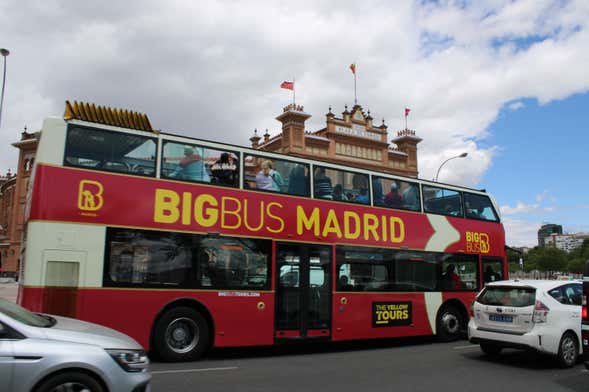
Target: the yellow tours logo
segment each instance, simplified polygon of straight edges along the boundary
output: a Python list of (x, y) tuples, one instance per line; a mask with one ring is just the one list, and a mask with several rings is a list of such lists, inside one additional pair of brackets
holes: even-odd
[(490, 251), (489, 235), (487, 233), (479, 232), (466, 232), (466, 244), (467, 252), (480, 253), (489, 253)]
[(78, 201), (78, 208), (83, 211), (88, 211), (92, 212), (100, 210), (102, 208), (104, 199), (103, 200), (103, 195), (104, 187), (100, 182), (91, 180), (81, 180), (79, 184)]

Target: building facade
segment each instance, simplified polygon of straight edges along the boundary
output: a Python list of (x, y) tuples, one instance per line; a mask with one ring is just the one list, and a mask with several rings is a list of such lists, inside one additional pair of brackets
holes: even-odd
[(418, 177), (417, 150), (417, 145), (422, 139), (416, 136), (414, 131), (406, 129), (398, 132), (396, 137), (387, 142), (387, 126), (382, 119), (382, 124), (378, 126), (374, 125), (370, 112), (365, 112), (360, 105), (355, 105), (349, 112), (347, 105), (341, 117), (336, 117), (330, 107), (326, 117), (326, 126), (318, 131), (310, 132), (305, 129), (305, 121), (312, 116), (305, 112), (303, 106), (291, 104), (283, 108), (283, 113), (275, 118), (282, 123), (282, 132), (271, 138), (267, 130), (263, 137), (258, 136), (256, 131), (251, 139), (252, 147), (257, 149), (308, 158), (318, 159), (332, 163), (349, 165), (388, 173), (414, 177)]
[(20, 150), (17, 171), (15, 175), (7, 175), (0, 178), (0, 266), (3, 276), (12, 277), (17, 277), (20, 265), (23, 235), (24, 231), (26, 198), (38, 143), (39, 133), (29, 133), (25, 130), (21, 135), (21, 140), (12, 145)]
[(562, 234), (563, 232), (562, 227), (561, 225), (553, 224), (545, 224), (541, 226), (541, 227), (538, 231), (538, 243), (539, 247), (543, 247), (542, 248), (546, 246), (545, 239), (549, 236), (553, 234)]
[(546, 239), (544, 241), (546, 247), (552, 247), (563, 250), (569, 252), (581, 246), (586, 238), (589, 238), (589, 235), (585, 234), (552, 234), (544, 238)]

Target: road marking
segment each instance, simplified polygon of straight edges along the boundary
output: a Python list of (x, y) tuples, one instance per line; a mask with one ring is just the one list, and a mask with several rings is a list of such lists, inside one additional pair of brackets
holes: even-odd
[(480, 346), (476, 345), (469, 345), (467, 346), (457, 346), (452, 348), (455, 350), (460, 350), (473, 348), (477, 348)]
[(222, 367), (218, 368), (213, 368), (191, 369), (185, 369), (171, 370), (151, 371), (152, 374), (164, 374), (183, 373), (200, 372), (213, 371), (234, 370), (238, 369), (238, 367)]

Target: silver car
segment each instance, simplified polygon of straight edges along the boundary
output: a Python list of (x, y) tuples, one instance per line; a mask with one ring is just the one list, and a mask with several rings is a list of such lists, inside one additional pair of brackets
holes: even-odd
[(0, 299), (0, 390), (19, 392), (117, 392), (143, 392), (150, 391), (149, 361), (142, 347), (133, 339), (114, 330), (94, 324), (69, 318), (33, 313), (7, 300)]

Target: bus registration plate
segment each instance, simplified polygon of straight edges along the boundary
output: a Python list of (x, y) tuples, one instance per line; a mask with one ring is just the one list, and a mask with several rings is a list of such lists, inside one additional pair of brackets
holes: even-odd
[(489, 320), (492, 321), (500, 322), (511, 323), (513, 322), (513, 316), (509, 315), (491, 314), (489, 316)]

